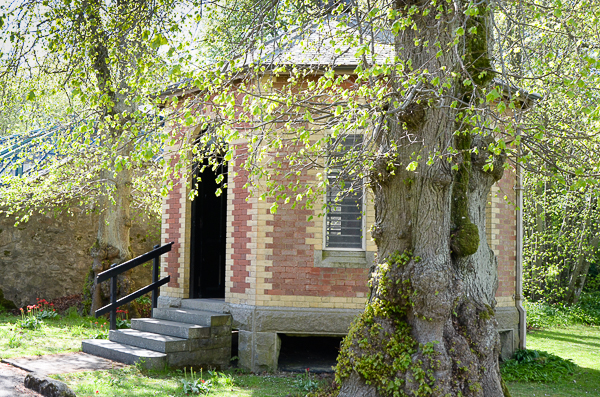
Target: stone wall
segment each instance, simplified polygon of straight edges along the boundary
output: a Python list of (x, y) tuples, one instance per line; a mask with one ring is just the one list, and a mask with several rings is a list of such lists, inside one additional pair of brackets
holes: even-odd
[[(61, 214), (56, 216), (52, 214), (43, 215), (39, 214), (33, 215), (28, 222), (15, 226), (15, 220), (11, 217), (0, 218), (0, 289), (4, 294), (4, 298), (12, 302), (18, 307), (35, 303), (37, 297), (49, 300), (68, 295), (81, 293), (91, 266), (90, 248), (96, 240), (98, 215), (84, 213), (80, 209), (74, 208), (73, 215)], [(158, 216), (151, 218), (143, 216), (134, 216), (130, 235), (133, 254), (138, 255), (147, 251), (160, 242), (160, 220)], [(134, 289), (138, 289), (151, 282), (151, 264), (136, 268), (133, 273)]]

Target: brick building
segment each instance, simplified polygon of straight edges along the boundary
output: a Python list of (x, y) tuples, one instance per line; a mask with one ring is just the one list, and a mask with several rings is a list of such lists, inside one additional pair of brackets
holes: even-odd
[[(276, 214), (269, 213), (271, 203), (249, 195), (244, 186), (248, 176), (240, 167), (244, 149), (234, 142), (235, 156), (226, 175), (236, 175), (227, 181), (227, 188), (219, 198), (214, 195), (216, 185), (215, 174), (205, 171), (197, 198), (192, 202), (188, 200), (188, 176), (176, 181), (173, 188), (163, 202), (162, 223), (162, 244), (174, 241), (173, 250), (162, 258), (162, 276), (171, 275), (171, 282), (162, 288), (158, 307), (178, 307), (187, 300), (197, 300), (196, 308), (232, 314), (233, 328), (239, 331), (239, 364), (254, 371), (277, 369), (282, 335), (313, 336), (344, 336), (352, 320), (364, 307), (368, 292), (367, 284), (370, 268), (374, 264), (376, 248), (367, 231), (374, 220), (374, 212), (368, 192), (364, 195), (363, 207), (366, 215), (353, 224), (332, 212), (320, 218), (317, 211), (281, 206)], [(497, 255), (499, 283), (496, 295), (496, 311), (503, 347), (503, 355), (510, 355), (519, 345), (524, 346), (524, 312), (519, 306), (520, 249), (518, 245), (517, 172), (510, 168), (492, 189), (487, 214), (487, 242)], [(335, 55), (333, 49), (324, 44), (309, 54), (292, 46), (268, 61), (292, 65), (325, 64), (347, 73), (356, 66), (356, 58)], [(193, 91), (174, 89), (168, 95), (194, 95)], [(309, 171), (301, 176), (307, 181), (314, 180), (315, 175)], [(391, 49), (382, 47), (380, 57), (385, 57)]]

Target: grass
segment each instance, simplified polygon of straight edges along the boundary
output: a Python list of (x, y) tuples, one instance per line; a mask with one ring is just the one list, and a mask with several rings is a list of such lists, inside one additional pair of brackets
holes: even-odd
[[(81, 351), (81, 340), (107, 335), (104, 320), (96, 324), (97, 320), (91, 317), (81, 317), (73, 311), (63, 316), (43, 320), (43, 325), (37, 329), (23, 329), (17, 324), (21, 317), (0, 312), (0, 358), (4, 359), (29, 356), (74, 352)], [(80, 396), (185, 396), (182, 379), (192, 380), (190, 374), (175, 370), (153, 371), (142, 371), (134, 365), (120, 369), (53, 375), (54, 378), (64, 381)], [(307, 375), (270, 375), (260, 376), (230, 371), (221, 376), (213, 379), (210, 396), (229, 397), (259, 397), (306, 396), (306, 384), (313, 385), (307, 380)], [(318, 380), (319, 385), (326, 387), (329, 382), (324, 380)], [(202, 376), (207, 380), (212, 378), (205, 371)]]
[(101, 334), (105, 334), (105, 325), (101, 327), (103, 321), (96, 325), (97, 320), (91, 317), (82, 317), (72, 312), (70, 314), (51, 319), (44, 319), (41, 327), (35, 330), (21, 328), (16, 324), (21, 317), (0, 312), (0, 358), (5, 359), (10, 358), (80, 351), (82, 339), (96, 338)]
[(578, 365), (573, 375), (564, 377), (556, 383), (516, 382), (508, 382), (509, 388), (513, 397), (535, 397), (539, 396), (550, 397), (579, 397), (600, 396), (600, 327), (594, 326), (573, 325), (565, 328), (551, 328), (544, 330), (529, 332), (527, 336), (527, 348), (544, 351), (572, 361)]
[[(145, 396), (155, 396), (172, 397), (185, 396), (181, 380), (185, 375), (180, 371), (145, 371), (141, 373), (134, 365), (123, 369), (66, 374), (52, 376), (67, 383), (78, 396)], [(221, 376), (229, 378), (231, 382), (223, 382), (216, 385), (211, 389), (210, 396), (221, 397), (269, 397), (302, 396), (308, 394), (297, 387), (297, 377), (289, 375), (259, 375), (243, 374), (227, 371)], [(205, 372), (203, 376), (207, 381), (211, 377)], [(326, 381), (319, 382), (325, 387)], [(187, 377), (191, 379), (188, 372)]]
[[(571, 325), (567, 327), (555, 327), (528, 333), (527, 348), (543, 351), (570, 360), (577, 365), (573, 374), (564, 375), (555, 383), (524, 382), (508, 382), (512, 397), (579, 397), (600, 396), (600, 326)], [(21, 329), (17, 324), (20, 317), (0, 313), (0, 358), (9, 358), (80, 351), (82, 339), (100, 336), (106, 333), (102, 323), (95, 324), (96, 320), (90, 317), (82, 317), (71, 311), (70, 314), (52, 319), (45, 319), (42, 327), (36, 330)], [(56, 375), (57, 379), (63, 380), (80, 396), (184, 396), (182, 379), (187, 375), (177, 371), (142, 372), (132, 365), (123, 369)], [(304, 388), (306, 383), (301, 376), (281, 375), (260, 376), (226, 371), (225, 375), (231, 382), (214, 381), (210, 396), (231, 397), (237, 396), (246, 397), (306, 396), (307, 392)], [(326, 388), (327, 381), (321, 381), (320, 386)], [(211, 377), (204, 373), (204, 380)], [(186, 377), (191, 380), (189, 372)]]

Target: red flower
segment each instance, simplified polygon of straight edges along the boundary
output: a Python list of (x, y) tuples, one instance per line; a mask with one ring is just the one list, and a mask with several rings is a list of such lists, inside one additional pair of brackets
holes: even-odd
[(202, 379), (201, 382), (204, 383), (205, 383), (205, 380)]

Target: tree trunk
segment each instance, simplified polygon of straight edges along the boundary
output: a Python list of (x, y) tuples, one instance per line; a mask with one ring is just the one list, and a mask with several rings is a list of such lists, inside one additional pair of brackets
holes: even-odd
[[(364, 313), (356, 320), (344, 342), (336, 370), (337, 381), (341, 386), (339, 397), (374, 396), (463, 396), (496, 397), (504, 395), (498, 364), (500, 344), (494, 312), (497, 283), (497, 261), (486, 240), (485, 210), (490, 187), (502, 177), (504, 156), (495, 156), (493, 171), (484, 171), (485, 162), (490, 154), (486, 149), (493, 138), (469, 133), (471, 127), (456, 122), (459, 109), (441, 106), (428, 106), (415, 100), (403, 110), (396, 111), (397, 119), (389, 119), (385, 131), (378, 143), (377, 160), (371, 176), (371, 184), (375, 197), (376, 221), (371, 233), (378, 247), (378, 263), (371, 280), (371, 293)], [(453, 36), (439, 33), (435, 13), (425, 16), (412, 15), (418, 29), (402, 31), (395, 43), (399, 59), (411, 60), (414, 70), (423, 67), (431, 71), (440, 71), (446, 68), (457, 70), (462, 60), (467, 64), (471, 79), (481, 86), (488, 84), (492, 76), (477, 78), (481, 71), (489, 68), (485, 6), (480, 6), (478, 17), (466, 21), (464, 16), (448, 13), (444, 32), (454, 32), (460, 26), (477, 26), (477, 34), (465, 37), (464, 60), (458, 52), (448, 51), (437, 57), (438, 46), (415, 45), (415, 40), (432, 43), (441, 42), (441, 48), (448, 48)], [(449, 143), (460, 152), (451, 163), (445, 160), (426, 165), (430, 155), (445, 151)], [(455, 84), (450, 95), (470, 103), (472, 94), (460, 84)], [(409, 171), (406, 166), (417, 159), (419, 165), (415, 171)], [(464, 75), (455, 81), (463, 82)]]
[[(128, 135), (127, 126), (136, 107), (125, 95), (133, 93), (131, 87), (127, 87), (123, 76), (110, 68), (112, 62), (107, 44), (109, 35), (104, 29), (100, 11), (103, 6), (101, 1), (91, 0), (86, 9), (86, 19), (91, 22), (87, 25), (92, 42), (90, 52), (98, 90), (110, 99), (103, 104), (104, 112), (99, 129), (104, 133), (99, 141), (106, 145), (105, 149), (112, 155), (111, 167), (104, 171), (104, 191), (99, 203), (100, 211), (97, 240), (91, 250), (93, 261), (92, 268), (94, 280), (91, 290), (91, 314), (103, 305), (104, 301), (110, 296), (110, 287), (108, 281), (98, 286), (95, 281), (97, 275), (115, 263), (120, 263), (132, 257), (130, 238), (131, 216), (130, 216), (132, 180), (132, 170), (122, 163), (117, 164), (117, 160), (129, 161), (132, 148), (131, 140)], [(118, 276), (118, 295), (123, 296), (129, 292), (131, 281), (128, 272)], [(132, 2), (121, 2), (121, 7), (124, 27)], [(122, 59), (120, 74), (125, 74), (128, 69)], [(129, 50), (123, 47), (120, 55), (124, 57)]]
[[(94, 280), (99, 273), (109, 268), (113, 263), (120, 263), (131, 258), (130, 235), (131, 219), (130, 215), (132, 171), (125, 169), (117, 173), (113, 183), (107, 187), (107, 191), (102, 198), (100, 205), (102, 209), (99, 218), (97, 240), (91, 251), (93, 260), (92, 269), (94, 273)], [(91, 292), (92, 299), (91, 310), (91, 315), (104, 304), (110, 295), (110, 283), (106, 282), (99, 286), (94, 282)], [(130, 279), (126, 273), (118, 276), (118, 295), (123, 296), (129, 292), (131, 285)]]
[(591, 226), (592, 218), (592, 208), (596, 206), (591, 197), (588, 202), (587, 209), (585, 216), (585, 220), (581, 234), (578, 249), (578, 253), (574, 268), (570, 276), (569, 284), (567, 288), (565, 301), (570, 305), (576, 304), (581, 294), (589, 270), (590, 264), (589, 260), (587, 260), (589, 253), (589, 247), (594, 246), (598, 244), (598, 238), (594, 236), (593, 241), (590, 241), (590, 234), (589, 230)]

